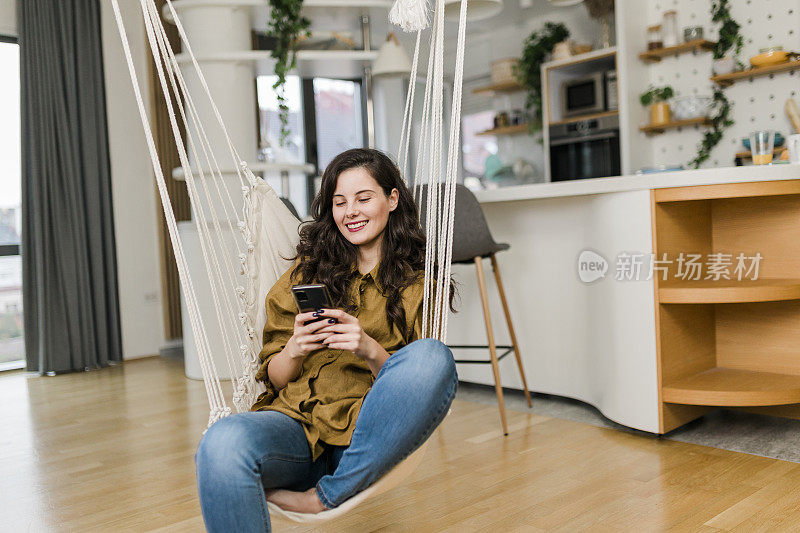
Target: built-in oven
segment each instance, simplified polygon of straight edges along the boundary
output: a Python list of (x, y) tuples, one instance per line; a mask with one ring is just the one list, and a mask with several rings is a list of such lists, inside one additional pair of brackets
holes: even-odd
[(551, 126), (549, 132), (549, 150), (551, 173), (551, 181), (560, 181), (620, 175), (620, 161), (619, 120), (617, 115)]

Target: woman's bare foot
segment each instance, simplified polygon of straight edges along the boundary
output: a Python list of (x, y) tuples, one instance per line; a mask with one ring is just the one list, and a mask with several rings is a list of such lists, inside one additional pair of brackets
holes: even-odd
[(265, 493), (267, 501), (274, 503), (283, 510), (302, 513), (316, 514), (328, 509), (322, 503), (317, 495), (315, 486), (304, 492), (300, 492), (281, 489), (267, 490)]

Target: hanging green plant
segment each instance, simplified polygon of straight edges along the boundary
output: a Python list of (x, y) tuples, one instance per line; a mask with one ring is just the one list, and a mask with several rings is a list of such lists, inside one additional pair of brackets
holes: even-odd
[[(689, 165), (696, 169), (704, 162), (710, 158), (713, 148), (717, 146), (723, 137), (724, 131), (735, 123), (731, 116), (732, 106), (720, 86), (715, 86), (713, 97), (713, 108), (716, 112), (712, 119), (712, 128), (705, 133), (695, 158), (690, 161)], [(743, 37), (739, 32), (740, 26), (731, 16), (728, 0), (714, 0), (712, 4), (712, 21), (721, 24), (719, 32), (719, 38), (713, 49), (713, 59), (721, 59), (731, 50), (733, 50), (733, 58), (736, 62), (739, 69), (745, 68), (738, 57), (743, 45)]]
[(290, 133), (288, 126), (288, 114), (289, 110), (285, 98), (285, 88), (286, 76), (289, 71), (296, 67), (296, 53), (294, 49), (294, 44), (301, 35), (310, 36), (310, 20), (301, 15), (303, 4), (302, 0), (270, 0), (270, 18), (267, 35), (275, 39), (275, 46), (271, 51), (271, 55), (276, 61), (274, 69), (277, 80), (273, 86), (279, 106), (279, 116), (281, 125), (280, 138), (280, 146), (285, 146), (285, 142)]
[(689, 162), (689, 165), (696, 169), (704, 162), (708, 160), (714, 147), (722, 140), (724, 131), (728, 127), (732, 126), (735, 122), (731, 117), (731, 105), (721, 88), (716, 87), (713, 96), (713, 108), (717, 111), (715, 116), (712, 119), (712, 128), (705, 133), (695, 158)]
[(729, 4), (729, 0), (714, 0), (712, 3), (712, 22), (720, 24), (718, 40), (712, 49), (712, 58), (715, 60), (722, 59), (731, 50), (733, 50), (733, 57), (739, 70), (744, 69), (744, 64), (738, 59), (743, 46), (743, 36), (739, 33), (740, 25), (731, 17)]
[(552, 53), (556, 44), (563, 41), (569, 37), (569, 31), (563, 23), (546, 22), (542, 30), (531, 33), (524, 43), (522, 54), (519, 63), (514, 69), (517, 80), (527, 88), (526, 109), (529, 113), (533, 109), (533, 118), (530, 122), (532, 129), (541, 127), (542, 117), (542, 101), (541, 66), (548, 54)]

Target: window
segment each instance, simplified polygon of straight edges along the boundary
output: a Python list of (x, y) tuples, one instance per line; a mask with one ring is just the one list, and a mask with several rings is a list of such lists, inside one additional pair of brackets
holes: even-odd
[(321, 172), (336, 155), (348, 149), (364, 146), (363, 123), (361, 109), (361, 85), (357, 81), (314, 78), (313, 83), (315, 110), (317, 157), (317, 162)]
[(0, 129), (0, 370), (24, 367), (24, 347), (22, 313), (22, 268), (20, 254), (21, 212), (20, 94), (19, 48), (16, 40), (0, 36), (0, 114), (4, 119), (4, 127)]
[(486, 162), (488, 157), (498, 152), (497, 138), (491, 135), (479, 136), (479, 132), (493, 129), (494, 111), (481, 111), (462, 116), (462, 160), (464, 185), (472, 189), (483, 189), (482, 180), (486, 173)]
[(257, 95), (259, 111), (259, 152), (266, 158), (271, 157), (278, 161), (299, 163), (305, 161), (305, 147), (303, 131), (303, 122), (302, 101), (300, 87), (300, 78), (296, 76), (287, 76), (285, 86), (285, 100), (289, 109), (288, 124), (290, 135), (284, 146), (280, 146), (280, 125), (278, 102), (273, 86), (277, 80), (277, 76), (257, 76)]
[[(289, 128), (291, 132), (286, 147), (280, 147), (280, 125), (277, 101), (273, 87), (277, 76), (258, 76), (257, 81), (257, 95), (259, 110), (259, 134), (260, 154), (275, 161), (288, 162), (308, 162), (316, 165), (320, 173), (335, 156), (344, 150), (365, 145), (363, 108), (364, 103), (360, 80), (350, 80), (319, 78), (302, 79), (297, 76), (287, 76), (285, 88), (286, 103), (289, 108)], [(317, 191), (319, 181), (300, 173), (292, 173), (287, 177), (268, 174), (264, 178), (281, 195), (289, 198), (302, 216), (307, 214), (310, 203)], [(313, 138), (308, 138), (309, 132), (313, 132)]]

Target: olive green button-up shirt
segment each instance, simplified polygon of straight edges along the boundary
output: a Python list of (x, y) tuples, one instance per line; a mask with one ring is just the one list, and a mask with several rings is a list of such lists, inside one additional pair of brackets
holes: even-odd
[[(273, 286), (266, 298), (267, 318), (263, 334), (263, 348), (260, 353), (261, 365), (255, 379), (265, 382), (267, 389), (252, 406), (250, 411), (271, 410), (282, 412), (302, 423), (314, 461), (324, 452), (324, 444), (348, 447), (363, 400), (375, 380), (366, 362), (350, 351), (325, 348), (314, 351), (304, 358), (300, 375), (277, 392), (268, 377), (267, 367), (272, 357), (281, 351), (293, 334), (295, 314), (299, 313), (291, 291), (292, 281), (290, 277), (293, 266)], [(378, 264), (368, 273), (362, 275), (354, 266), (349, 293), (357, 309), (353, 314), (359, 321), (364, 332), (378, 342), (390, 355), (407, 344), (420, 338), (422, 324), (423, 280), (421, 276), (402, 293), (401, 302), (406, 314), (406, 326), (401, 333), (395, 327), (390, 330), (386, 312), (387, 299), (377, 279)]]

